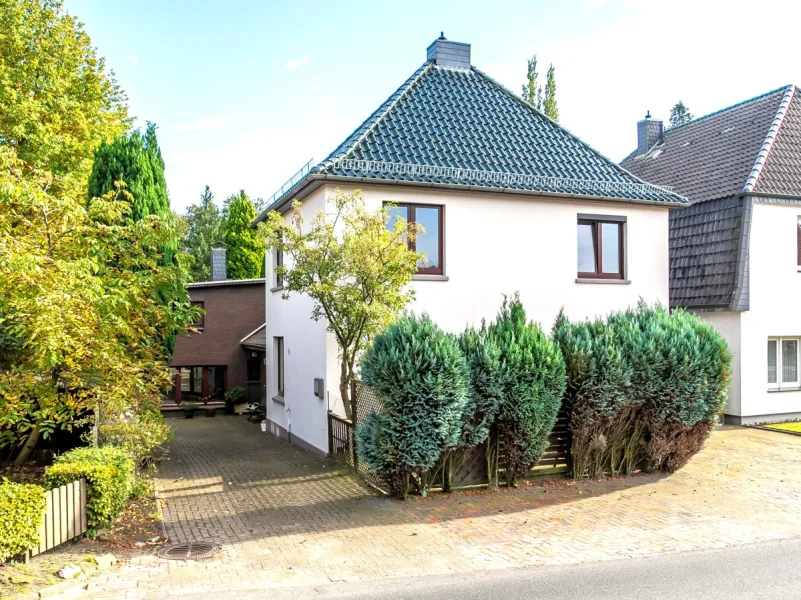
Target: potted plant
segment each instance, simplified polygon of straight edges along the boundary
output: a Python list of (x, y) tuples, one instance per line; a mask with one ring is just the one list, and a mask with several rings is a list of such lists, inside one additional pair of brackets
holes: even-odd
[(224, 393), (225, 405), (225, 414), (234, 414), (234, 406), (241, 403), (245, 393), (244, 387), (238, 386)]
[(184, 412), (185, 418), (189, 419), (194, 417), (195, 412), (198, 408), (198, 404), (191, 402), (181, 402), (180, 407)]
[(216, 414), (216, 407), (208, 407), (204, 408), (205, 417), (214, 417)]

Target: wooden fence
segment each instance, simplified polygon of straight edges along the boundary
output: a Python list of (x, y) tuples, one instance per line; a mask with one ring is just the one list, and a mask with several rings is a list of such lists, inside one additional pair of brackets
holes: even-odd
[[(556, 476), (569, 474), (571, 469), (570, 460), (571, 435), (570, 428), (570, 406), (563, 403), (553, 430), (549, 437), (549, 445), (542, 457), (529, 473), (530, 477)], [(354, 432), (355, 426), (354, 422), (329, 411), (328, 417), (329, 451), (330, 455), (346, 463), (373, 485), (386, 491), (386, 485), (365, 466), (358, 462)], [(453, 488), (459, 488), (486, 485), (488, 481), (486, 455), (486, 444), (458, 452), (453, 475)], [(356, 382), (351, 392), (356, 401), (356, 422), (363, 420), (369, 413), (381, 411), (381, 402), (372, 390)], [(436, 488), (442, 486), (441, 477), (444, 473), (439, 464), (431, 471), (434, 478), (431, 482), (431, 487)], [(501, 479), (503, 479), (503, 456), (500, 460)]]
[(87, 484), (85, 479), (81, 479), (45, 492), (46, 504), (43, 521), (39, 533), (40, 540), (39, 545), (30, 552), (32, 557), (82, 535), (87, 532)]

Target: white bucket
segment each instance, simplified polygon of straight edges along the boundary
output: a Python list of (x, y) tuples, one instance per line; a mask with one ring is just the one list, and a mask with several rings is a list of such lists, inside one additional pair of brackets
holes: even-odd
[(267, 430), (267, 424), (266, 420), (262, 420), (261, 423), (261, 430), (262, 432), (266, 432)]

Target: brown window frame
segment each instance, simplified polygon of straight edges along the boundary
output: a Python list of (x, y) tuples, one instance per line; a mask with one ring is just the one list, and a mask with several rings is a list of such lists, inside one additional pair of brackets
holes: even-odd
[[(416, 208), (434, 209), (438, 210), (438, 267), (417, 267), (417, 274), (426, 275), (444, 275), (444, 266), (445, 262), (444, 251), (444, 207), (441, 205), (434, 205), (414, 203), (404, 203), (384, 202), (385, 207), (389, 205), (400, 208), (406, 208), (408, 212), (408, 217), (407, 222), (412, 223), (416, 223)], [(416, 240), (409, 240), (408, 245), (411, 251), (416, 252)]]
[(278, 268), (283, 266), (283, 250), (280, 248), (276, 248), (275, 253), (275, 262), (274, 267), (276, 288), (283, 288), (284, 284), (283, 275), (278, 273)]
[(284, 337), (275, 337), (276, 363), (276, 378), (277, 390), (276, 394), (279, 398), (284, 396), (285, 379), (284, 374)]
[[(592, 226), (593, 243), (595, 258), (595, 272), (577, 272), (578, 279), (610, 279), (625, 280), (625, 275), (624, 271), (625, 265), (624, 249), (625, 221), (616, 220), (592, 219), (578, 217), (577, 225), (588, 225)], [(602, 241), (601, 228), (605, 224), (618, 226), (618, 237), (619, 273), (604, 273), (602, 268), (603, 262), (603, 245)]]
[[(258, 357), (248, 357), (246, 361), (246, 381), (249, 383), (257, 383), (261, 381), (261, 364), (262, 360)], [(256, 377), (252, 377), (255, 371)]]
[(196, 301), (192, 300), (191, 304), (200, 308), (204, 312), (201, 316), (199, 321), (193, 324), (196, 329), (201, 330), (205, 328), (205, 315), (206, 317), (205, 309), (205, 305), (204, 301)]
[(797, 219), (797, 265), (801, 268), (801, 215)]

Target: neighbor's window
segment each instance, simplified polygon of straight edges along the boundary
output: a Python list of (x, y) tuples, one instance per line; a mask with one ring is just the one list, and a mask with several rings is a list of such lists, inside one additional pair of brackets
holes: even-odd
[(273, 258), (274, 278), (275, 288), (283, 288), (284, 283), (282, 275), (278, 274), (277, 269), (283, 266), (283, 250), (279, 248), (275, 248), (273, 252)]
[(193, 301), (190, 303), (194, 306), (198, 307), (202, 310), (204, 310), (204, 313), (202, 314), (197, 322), (192, 325), (198, 329), (203, 329), (205, 325), (205, 315), (204, 302), (202, 301)]
[(408, 242), (410, 249), (424, 254), (417, 264), (419, 274), (443, 274), (443, 207), (432, 205), (398, 204), (387, 207), (391, 218), (388, 224), (389, 229), (394, 229), (397, 218), (401, 217), (412, 223), (420, 224), (426, 232), (417, 236), (416, 240)]
[(797, 217), (797, 262), (798, 266), (801, 266), (801, 217)]
[(785, 387), (793, 388), (799, 386), (799, 338), (776, 338), (768, 340), (767, 373), (769, 387), (780, 388)]
[(247, 359), (247, 382), (256, 382), (260, 381), (261, 377), (261, 359), (257, 357), (252, 357)]
[(590, 219), (579, 216), (578, 220), (577, 239), (578, 261), (577, 268), (578, 278), (624, 279), (624, 229), (625, 221), (613, 220), (605, 221), (602, 217)]
[(276, 392), (277, 396), (282, 397), (284, 396), (284, 337), (275, 337), (274, 340), (275, 360), (276, 372), (277, 388)]

